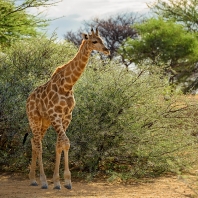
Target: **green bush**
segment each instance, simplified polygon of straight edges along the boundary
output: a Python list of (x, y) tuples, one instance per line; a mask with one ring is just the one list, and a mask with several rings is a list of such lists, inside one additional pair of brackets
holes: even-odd
[[(109, 175), (113, 178), (121, 175), (125, 179), (132, 177), (154, 176), (169, 171), (178, 172), (184, 169), (196, 159), (193, 154), (193, 150), (196, 145), (196, 138), (191, 134), (197, 131), (196, 117), (197, 105), (184, 101), (184, 96), (171, 92), (170, 91), (168, 100), (164, 100), (164, 96), (169, 88), (168, 84), (164, 78), (160, 71), (148, 71), (142, 67), (142, 71), (127, 71), (115, 62), (102, 62), (97, 57), (91, 57), (86, 70), (75, 86), (75, 92), (76, 106), (73, 112), (73, 119), (66, 133), (71, 141), (71, 148), (69, 153), (70, 165), (72, 172), (78, 175), (86, 173), (101, 173)], [(76, 49), (68, 43), (56, 43), (55, 39), (49, 39), (41, 38), (36, 40), (32, 39), (17, 43), (0, 56), (0, 62), (0, 136), (0, 159), (1, 169), (6, 170), (19, 170), (28, 171), (28, 164), (31, 158), (31, 153), (30, 136), (24, 147), (22, 145), (22, 140), (25, 133), (30, 131), (25, 111), (25, 105), (28, 95), (34, 88), (48, 80), (55, 67), (66, 62), (74, 56)], [(45, 170), (50, 174), (53, 170), (53, 165), (55, 161), (55, 148), (56, 134), (51, 127), (43, 140), (43, 154)]]
[(57, 43), (54, 35), (52, 38), (48, 39), (44, 37), (28, 39), (15, 43), (8, 49), (4, 49), (4, 53), (0, 53), (0, 139), (0, 149), (1, 155), (0, 164), (13, 168), (18, 166), (13, 166), (16, 160), (25, 160), (24, 155), (20, 159), (20, 154), (23, 154), (22, 145), (22, 140), (25, 133), (30, 131), (25, 110), (26, 100), (30, 92), (39, 85), (47, 81), (51, 75), (55, 67), (64, 63), (71, 59), (76, 51), (75, 47), (68, 43)]
[(153, 72), (150, 75), (148, 71), (128, 72), (112, 62), (104, 67), (98, 60), (93, 60), (85, 73), (79, 81), (75, 88), (76, 104), (73, 114), (73, 119), (68, 131), (68, 135), (71, 141), (70, 160), (74, 167), (79, 170), (93, 172), (97, 170), (105, 173), (118, 172), (126, 173), (127, 177), (133, 176), (138, 177), (149, 175), (158, 175), (167, 171), (177, 171), (183, 169), (186, 164), (190, 160), (183, 154), (183, 150), (187, 150), (194, 146), (194, 139), (190, 134), (197, 129), (194, 112), (196, 112), (197, 106), (188, 104), (184, 101), (178, 104), (178, 96), (173, 94), (168, 101), (165, 101), (163, 96), (168, 84), (161, 76), (160, 72)]

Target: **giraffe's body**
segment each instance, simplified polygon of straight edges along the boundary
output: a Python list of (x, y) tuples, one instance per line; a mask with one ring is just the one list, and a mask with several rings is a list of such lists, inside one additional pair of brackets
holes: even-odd
[(29, 96), (27, 102), (26, 109), (28, 117), (29, 123), (31, 129), (33, 134), (33, 138), (31, 139), (32, 147), (32, 161), (31, 163), (29, 177), (32, 185), (37, 185), (35, 177), (35, 172), (37, 157), (40, 170), (40, 177), (42, 188), (48, 188), (48, 186), (45, 175), (42, 160), (42, 140), (44, 136), (46, 131), (51, 124), (54, 128), (57, 133), (56, 154), (56, 161), (53, 179), (54, 184), (54, 188), (60, 189), (59, 173), (59, 169), (61, 154), (64, 150), (65, 168), (64, 174), (65, 184), (65, 188), (71, 189), (71, 175), (69, 170), (68, 161), (68, 154), (70, 143), (68, 138), (65, 133), (66, 129), (67, 129), (72, 118), (72, 111), (75, 105), (75, 101), (73, 93), (73, 86), (79, 78), (84, 70), (89, 58), (91, 51), (94, 50), (100, 51), (105, 54), (109, 54), (109, 51), (104, 45), (96, 30), (95, 34), (93, 30), (91, 35), (82, 34), (84, 38), (78, 52), (74, 58), (66, 64), (62, 66), (57, 68), (49, 81), (35, 89)]

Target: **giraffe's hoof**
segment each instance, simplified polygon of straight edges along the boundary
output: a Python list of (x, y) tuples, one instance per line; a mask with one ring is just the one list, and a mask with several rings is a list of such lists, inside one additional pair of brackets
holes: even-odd
[(61, 186), (59, 185), (57, 186), (55, 186), (54, 189), (56, 189), (60, 190), (61, 188)]
[(45, 184), (41, 186), (41, 189), (48, 189), (48, 185), (46, 184)]
[(32, 186), (38, 186), (37, 182), (33, 182), (29, 185)]
[(68, 189), (72, 189), (72, 185), (70, 184), (65, 185), (63, 186)]

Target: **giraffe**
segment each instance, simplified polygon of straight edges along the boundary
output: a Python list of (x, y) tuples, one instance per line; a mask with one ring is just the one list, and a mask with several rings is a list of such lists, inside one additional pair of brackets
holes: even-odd
[(48, 185), (44, 171), (42, 159), (42, 140), (45, 134), (50, 125), (54, 128), (57, 134), (56, 148), (56, 159), (54, 172), (53, 177), (54, 189), (61, 189), (60, 181), (59, 176), (59, 168), (61, 157), (61, 153), (64, 152), (64, 159), (65, 163), (64, 172), (65, 188), (70, 189), (72, 188), (71, 179), (71, 174), (69, 169), (68, 158), (68, 153), (70, 146), (70, 142), (65, 132), (69, 125), (71, 121), (72, 117), (72, 111), (75, 105), (74, 93), (73, 92), (73, 87), (83, 72), (87, 64), (90, 55), (93, 50), (96, 50), (105, 54), (105, 55), (109, 55), (110, 51), (106, 48), (100, 36), (97, 27), (95, 33), (92, 27), (90, 35), (82, 34), (83, 39), (78, 51), (75, 57), (66, 64), (57, 68), (53, 74), (48, 82), (36, 88), (29, 96), (27, 100), (26, 106), (26, 110), (30, 128), (33, 134), (33, 138), (31, 139), (32, 149), (32, 160), (30, 166), (29, 178), (30, 180), (30, 185), (34, 186), (38, 185), (36, 181), (35, 174), (36, 164), (38, 158), (38, 163), (40, 170), (40, 180), (42, 189), (47, 189)]

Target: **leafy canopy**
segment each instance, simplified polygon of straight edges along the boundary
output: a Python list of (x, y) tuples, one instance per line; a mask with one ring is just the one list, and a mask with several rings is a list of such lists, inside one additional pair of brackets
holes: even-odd
[(38, 28), (45, 27), (47, 26), (47, 20), (40, 17), (41, 12), (36, 15), (33, 15), (26, 12), (27, 8), (33, 8), (43, 6), (49, 6), (53, 5), (59, 1), (53, 2), (49, 0), (26, 0), (20, 5), (16, 5), (17, 1), (15, 0), (0, 0), (0, 45), (5, 46), (10, 45), (11, 42), (21, 38), (35, 36), (39, 34)]
[(126, 58), (133, 60), (133, 62), (138, 63), (143, 62), (141, 61), (150, 59), (152, 63), (158, 64), (162, 62), (168, 64), (174, 68), (178, 66), (188, 62), (197, 61), (196, 57), (198, 48), (198, 43), (194, 35), (188, 32), (184, 29), (182, 25), (177, 24), (172, 21), (165, 21), (161, 18), (155, 19), (153, 18), (141, 24), (137, 24), (134, 26), (140, 36), (139, 39), (133, 40), (129, 38), (126, 42), (123, 48), (121, 48), (121, 52), (124, 53)]
[(133, 40), (129, 38), (125, 43), (121, 49), (120, 47), (120, 53), (125, 56), (125, 58), (130, 60), (130, 62), (134, 62), (137, 66), (145, 63), (153, 65), (162, 67), (165, 71), (166, 74), (169, 74), (171, 82), (177, 83), (189, 81), (190, 77), (195, 69), (195, 65), (198, 60), (198, 42), (196, 36), (192, 32), (187, 32), (181, 24), (177, 24), (170, 20), (166, 21), (161, 18), (155, 19), (153, 18), (148, 20), (141, 24), (137, 24), (134, 26), (137, 31), (140, 35), (138, 39)]
[(171, 19), (178, 22), (183, 24), (188, 30), (189, 31), (197, 32), (198, 28), (198, 20), (197, 22), (198, 14), (197, 10), (198, 6), (198, 1), (196, 0), (170, 0), (166, 1), (162, 0), (158, 0), (153, 3), (152, 3), (148, 6), (158, 15), (166, 19)]

